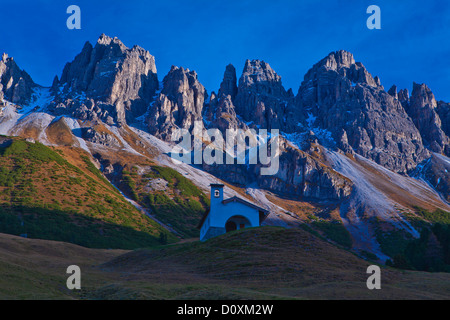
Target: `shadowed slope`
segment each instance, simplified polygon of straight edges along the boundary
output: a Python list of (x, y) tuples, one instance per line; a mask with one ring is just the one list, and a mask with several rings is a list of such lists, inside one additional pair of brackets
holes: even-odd
[[(379, 291), (371, 291), (366, 288), (367, 267), (372, 264), (330, 244), (303, 230), (286, 230), (281, 228), (265, 227), (230, 233), (203, 243), (196, 242), (166, 247), (159, 249), (134, 251), (118, 257), (103, 265), (101, 269), (115, 273), (119, 273), (124, 277), (121, 283), (115, 283), (119, 287), (131, 288), (149, 296), (171, 298), (193, 298), (222, 299), (227, 298), (250, 299), (254, 298), (271, 299), (301, 298), (312, 299), (366, 299), (441, 298), (450, 296), (450, 287), (440, 282), (449, 280), (449, 275), (441, 274), (431, 275), (411, 272), (403, 273), (390, 269), (382, 269), (383, 290)], [(409, 285), (416, 287), (410, 290)]]

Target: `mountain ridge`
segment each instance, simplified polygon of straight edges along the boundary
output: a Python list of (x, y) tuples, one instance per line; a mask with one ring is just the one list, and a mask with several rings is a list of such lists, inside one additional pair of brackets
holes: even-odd
[[(195, 71), (174, 66), (159, 84), (155, 59), (148, 51), (136, 46), (128, 48), (118, 39), (102, 34), (94, 46), (87, 42), (80, 53), (65, 66), (60, 79), (56, 78), (51, 88), (41, 88), (12, 66), (13, 72), (0, 68), (1, 82), (15, 84), (1, 87), (0, 133), (35, 139), (49, 145), (65, 144), (83, 149), (90, 154), (105, 176), (117, 182), (127, 179), (127, 164), (138, 163), (143, 159), (174, 169), (192, 181), (204, 192), (208, 192), (208, 184), (219, 179), (231, 183), (230, 194), (244, 193), (257, 203), (275, 211), (268, 220), (270, 224), (294, 227), (301, 223), (297, 215), (268, 200), (271, 196), (312, 203), (321, 214), (330, 210), (318, 209), (325, 206), (337, 208), (339, 214), (337, 219), (351, 231), (357, 249), (376, 252), (382, 257), (374, 238), (373, 217), (384, 219), (394, 227), (406, 230), (417, 238), (418, 232), (407, 220), (404, 212), (415, 216), (414, 204), (404, 202), (414, 191), (403, 189), (409, 176), (417, 178), (417, 190), (424, 190), (423, 203), (433, 203), (428, 209), (450, 210), (448, 202), (449, 186), (446, 166), (449, 147), (448, 126), (449, 104), (437, 101), (428, 86), (414, 84), (411, 96), (406, 89), (398, 91), (395, 86), (386, 92), (379, 77), (373, 77), (351, 53), (343, 50), (333, 52), (317, 63), (307, 72), (296, 95), (283, 87), (281, 77), (266, 62), (259, 60), (246, 60), (240, 78), (233, 65), (226, 66), (223, 79), (217, 94), (213, 90), (209, 95)], [(204, 130), (216, 128), (223, 132), (228, 129), (277, 129), (281, 130), (280, 170), (274, 176), (264, 177), (260, 175), (261, 165), (237, 166), (221, 165), (192, 168), (172, 162), (167, 155), (170, 151), (172, 133), (177, 129), (191, 130), (195, 121), (202, 121)], [(393, 194), (384, 194), (380, 186), (372, 182), (361, 185), (359, 179), (367, 180), (374, 171), (380, 176), (386, 176), (385, 169), (389, 170), (389, 181), (383, 179)], [(372, 197), (381, 192), (389, 201), (389, 207), (370, 206)], [(138, 164), (135, 173), (140, 177), (150, 174), (153, 166)], [(130, 195), (143, 191), (129, 184), (120, 189)], [(360, 156), (371, 164), (363, 166), (355, 160)], [(439, 153), (440, 161), (428, 161)], [(13, 86), (17, 92), (15, 96), (10, 94)], [(57, 125), (62, 118), (66, 125)], [(251, 139), (259, 140), (257, 132)], [(401, 199), (394, 199), (401, 192)], [(164, 203), (150, 203), (159, 206)]]

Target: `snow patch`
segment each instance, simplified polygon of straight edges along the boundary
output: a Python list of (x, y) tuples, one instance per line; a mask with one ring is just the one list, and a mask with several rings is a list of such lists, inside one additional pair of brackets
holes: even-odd
[(21, 114), (22, 115), (26, 115), (32, 112), (37, 111), (44, 111), (47, 106), (53, 101), (53, 97), (51, 94), (51, 89), (49, 88), (41, 87), (37, 87), (33, 89), (33, 91), (32, 98), (30, 103), (22, 107), (17, 109), (17, 113)]
[(307, 123), (309, 128), (312, 128), (317, 119), (317, 117), (313, 116), (313, 114), (312, 113), (308, 113), (308, 118), (306, 120)]
[(66, 124), (70, 129), (80, 145), (81, 148), (91, 154), (91, 153), (84, 139), (82, 138), (81, 133), (81, 128), (79, 123), (76, 119), (68, 117), (64, 117), (64, 121)]

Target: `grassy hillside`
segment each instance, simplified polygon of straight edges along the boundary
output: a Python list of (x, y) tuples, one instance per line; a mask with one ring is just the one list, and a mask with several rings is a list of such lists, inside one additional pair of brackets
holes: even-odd
[[(82, 150), (65, 147), (57, 149), (50, 148), (38, 143), (31, 143), (21, 139), (2, 137), (0, 143), (0, 232), (36, 238), (65, 241), (93, 248), (132, 248), (158, 245), (160, 235), (168, 232), (144, 215), (124, 199), (121, 195), (101, 174)], [(167, 235), (169, 241), (174, 241), (174, 236)]]
[[(115, 290), (130, 290), (148, 298), (203, 299), (417, 299), (450, 298), (450, 274), (431, 274), (420, 272), (403, 271), (387, 268), (382, 268), (382, 291), (371, 291), (366, 288), (367, 267), (375, 263), (358, 258), (348, 251), (336, 247), (305, 230), (264, 227), (233, 232), (210, 240), (204, 243), (194, 242), (154, 249), (138, 250), (122, 255), (103, 265), (101, 269), (127, 277), (120, 282), (115, 282)], [(104, 298), (101, 290), (93, 289), (89, 297)]]
[[(382, 290), (371, 291), (366, 288), (367, 267), (373, 263), (359, 258), (345, 250), (340, 249), (303, 230), (288, 230), (280, 228), (256, 228), (230, 233), (203, 243), (193, 242), (132, 251), (88, 249), (65, 243), (21, 238), (0, 234), (0, 299), (10, 298), (29, 299), (57, 298), (80, 299), (450, 299), (450, 275), (443, 273), (431, 273), (395, 270), (390, 268), (382, 268)], [(82, 272), (82, 291), (70, 292), (65, 289), (65, 269), (72, 264), (80, 265)]]
[(82, 282), (88, 283), (93, 282), (102, 283), (106, 278), (94, 270), (92, 266), (109, 260), (116, 256), (127, 252), (122, 250), (112, 250), (90, 249), (67, 243), (44, 240), (28, 239), (0, 233), (0, 299), (72, 299), (76, 297), (68, 290), (65, 285), (67, 279), (66, 274), (67, 267), (75, 263), (82, 269)]
[(153, 165), (147, 168), (144, 173), (139, 173), (138, 167), (134, 166), (126, 166), (122, 172), (122, 178), (121, 185), (124, 192), (128, 194), (136, 201), (148, 209), (157, 219), (170, 226), (185, 238), (198, 237), (200, 231), (196, 228), (201, 218), (209, 205), (209, 197), (203, 192), (188, 179), (176, 171), (170, 168)]
[(450, 272), (450, 213), (439, 209), (433, 211), (429, 211), (419, 207), (415, 207), (415, 214), (404, 212), (405, 216), (420, 234), (420, 238), (416, 239), (404, 230), (398, 230), (386, 227), (387, 223), (378, 221), (375, 223), (378, 243), (379, 242), (383, 251), (392, 258), (387, 264), (403, 269), (437, 272)]

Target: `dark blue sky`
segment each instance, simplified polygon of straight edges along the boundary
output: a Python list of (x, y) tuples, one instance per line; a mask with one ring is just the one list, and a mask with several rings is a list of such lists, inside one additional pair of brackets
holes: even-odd
[[(342, 49), (352, 52), (356, 60), (362, 62), (373, 75), (378, 75), (387, 90), (393, 84), (412, 90), (412, 81), (428, 84), (438, 99), (450, 101), (450, 2), (445, 0), (420, 1), (416, 0), (317, 0), (313, 1), (287, 0), (170, 0), (147, 1), (127, 0), (115, 1), (53, 0), (12, 1), (0, 0), (1, 15), (0, 52), (6, 52), (41, 85), (50, 85), (54, 75), (60, 75), (66, 62), (71, 61), (81, 49), (85, 41), (95, 42), (101, 33), (118, 37), (129, 47), (138, 44), (155, 56), (160, 80), (166, 75), (172, 65), (182, 66), (197, 71), (200, 80), (209, 92), (218, 90), (227, 63), (233, 63), (240, 74), (246, 59), (262, 59), (269, 63), (282, 78), (286, 89), (292, 87), (296, 93), (306, 71), (330, 52)], [(382, 13), (382, 30), (369, 30), (366, 26), (366, 8), (373, 3), (380, 6)], [(81, 7), (82, 30), (67, 30), (66, 25), (66, 9), (72, 3)]]

